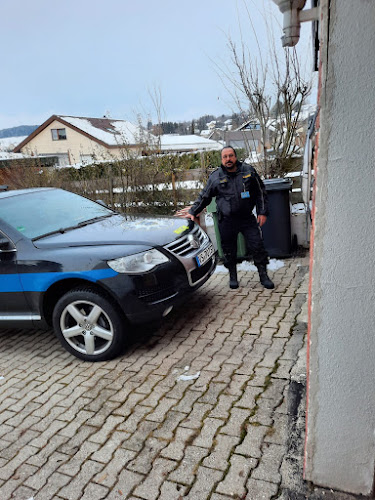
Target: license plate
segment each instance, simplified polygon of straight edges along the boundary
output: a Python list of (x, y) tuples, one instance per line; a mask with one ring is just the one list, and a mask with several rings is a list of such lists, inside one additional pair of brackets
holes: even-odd
[(215, 253), (215, 249), (212, 243), (206, 249), (197, 256), (195, 257), (198, 267), (200, 267), (206, 263), (214, 254)]

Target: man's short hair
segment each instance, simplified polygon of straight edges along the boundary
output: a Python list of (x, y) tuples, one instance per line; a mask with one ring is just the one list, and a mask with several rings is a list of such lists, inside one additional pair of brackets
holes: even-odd
[(232, 149), (236, 157), (237, 157), (237, 155), (236, 151), (232, 146), (228, 145), (229, 146), (224, 146), (221, 151), (222, 154), (223, 150), (228, 149)]

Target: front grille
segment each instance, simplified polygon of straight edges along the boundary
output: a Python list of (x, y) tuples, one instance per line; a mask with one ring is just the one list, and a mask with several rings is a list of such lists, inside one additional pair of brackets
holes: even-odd
[(214, 258), (210, 258), (206, 264), (199, 268), (197, 266), (196, 257), (209, 247), (212, 244), (207, 234), (195, 223), (190, 232), (176, 240), (164, 246), (164, 248), (175, 256), (185, 268), (186, 273), (189, 285), (192, 287), (198, 286), (199, 282), (203, 282), (215, 265)]
[(188, 236), (193, 235), (198, 242), (201, 247), (203, 243), (208, 238), (198, 225), (195, 225), (188, 235), (186, 235), (171, 243), (164, 247), (174, 254), (181, 257), (187, 257), (192, 256), (197, 253), (197, 249), (192, 247)]

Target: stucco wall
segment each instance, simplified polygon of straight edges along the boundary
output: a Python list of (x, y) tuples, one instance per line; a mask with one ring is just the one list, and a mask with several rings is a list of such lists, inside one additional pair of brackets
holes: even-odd
[[(108, 149), (78, 132), (72, 128), (55, 120), (24, 146), (21, 151), (23, 153), (35, 152), (40, 155), (47, 154), (68, 154), (69, 158), (69, 163), (77, 163), (81, 162), (81, 155), (92, 155), (99, 160), (109, 159), (112, 157), (121, 157), (120, 148), (114, 148)], [(67, 140), (52, 140), (51, 129), (66, 129)]]
[(323, 65), (320, 105), (321, 109), (316, 187), (315, 223), (311, 283), (312, 287), (310, 324), (309, 387), (305, 477), (318, 484), (354, 493), (370, 494), (373, 488), (375, 449), (375, 243), (375, 100), (374, 93), (375, 71), (374, 57), (375, 51), (375, 3), (371, 0), (331, 0), (329, 13), (327, 0), (321, 2), (323, 18), (321, 54)]

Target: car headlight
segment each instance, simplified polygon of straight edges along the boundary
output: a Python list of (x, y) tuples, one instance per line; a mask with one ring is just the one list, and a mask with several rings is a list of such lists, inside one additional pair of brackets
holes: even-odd
[(156, 249), (152, 249), (147, 251), (132, 255), (108, 261), (107, 260), (107, 264), (114, 270), (119, 273), (139, 273), (146, 272), (151, 270), (158, 265), (164, 263), (168, 262), (169, 260), (165, 255)]

